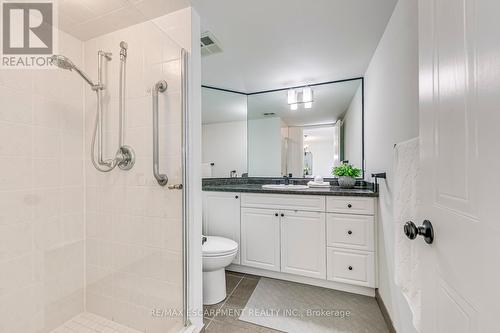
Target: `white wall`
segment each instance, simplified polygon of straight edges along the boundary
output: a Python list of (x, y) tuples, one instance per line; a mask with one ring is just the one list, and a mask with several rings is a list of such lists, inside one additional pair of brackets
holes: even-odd
[[(0, 70), (0, 294), (0, 331), (9, 333), (48, 332), (84, 310), (84, 205), (83, 132), (83, 97), (84, 81), (73, 72), (52, 69), (10, 69)], [(67, 34), (59, 32), (59, 52), (67, 56), (78, 65), (83, 64), (83, 43)]]
[(411, 312), (400, 290), (394, 283), (394, 232), (402, 232), (400, 226), (395, 227), (392, 214), (393, 168), (393, 144), (418, 136), (418, 49), (417, 0), (399, 0), (399, 1), (365, 75), (365, 135), (367, 176), (374, 172), (387, 172), (387, 181), (381, 181), (378, 212), (379, 226), (379, 292), (394, 322), (397, 331), (403, 333), (411, 333), (416, 331), (412, 328)]
[(309, 142), (307, 144), (309, 145), (309, 149), (312, 153), (313, 159), (313, 165), (312, 176), (321, 176), (325, 178), (329, 177), (333, 177), (331, 173), (334, 163), (334, 157), (333, 144), (334, 146), (333, 133), (331, 139), (332, 140), (325, 140)]
[(287, 161), (286, 174), (290, 174), (291, 173), (293, 177), (302, 177), (304, 172), (304, 139), (303, 128), (299, 127), (288, 127), (288, 136), (286, 144), (287, 151), (283, 150), (285, 152), (284, 157), (282, 154), (282, 159)]
[(280, 118), (269, 118), (265, 119), (254, 119), (248, 120), (248, 129), (249, 133), (248, 144), (248, 166), (249, 176), (260, 177), (275, 177), (281, 175), (282, 171), (282, 138), (281, 133), (282, 123)]
[(231, 122), (204, 124), (202, 127), (202, 163), (216, 163), (212, 168), (212, 177), (216, 177), (220, 178), (229, 177), (232, 170), (236, 170), (239, 177), (243, 173), (247, 172), (247, 121), (238, 121), (236, 122)]
[(344, 124), (344, 159), (349, 161), (349, 163), (359, 168), (362, 168), (362, 87), (361, 84), (353, 98), (345, 115), (343, 120)]

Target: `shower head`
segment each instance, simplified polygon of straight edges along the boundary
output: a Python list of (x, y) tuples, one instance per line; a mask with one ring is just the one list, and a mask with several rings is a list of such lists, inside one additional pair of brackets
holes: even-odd
[(94, 90), (99, 85), (94, 84), (87, 74), (86, 74), (75, 65), (70, 59), (65, 56), (61, 55), (54, 55), (51, 57), (52, 63), (52, 64), (62, 69), (73, 71), (73, 70), (79, 74)]
[(51, 58), (53, 64), (62, 69), (71, 70), (75, 67), (75, 66), (70, 59), (62, 55), (53, 55)]

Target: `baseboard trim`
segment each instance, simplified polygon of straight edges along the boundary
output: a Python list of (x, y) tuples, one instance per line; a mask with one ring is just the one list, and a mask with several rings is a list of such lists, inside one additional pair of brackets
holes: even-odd
[(227, 270), (261, 276), (271, 278), (295, 282), (332, 289), (368, 296), (375, 297), (375, 293), (374, 288), (347, 284), (343, 283), (307, 277), (286, 273), (272, 271), (240, 265), (233, 264), (226, 268)]
[(379, 288), (375, 289), (375, 298), (381, 310), (384, 319), (388, 327), (390, 333), (397, 333), (393, 324), (392, 320), (386, 307), (379, 293), (378, 289)]

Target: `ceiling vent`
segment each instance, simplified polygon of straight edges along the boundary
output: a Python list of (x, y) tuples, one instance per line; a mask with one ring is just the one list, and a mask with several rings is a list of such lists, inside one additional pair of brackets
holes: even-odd
[(202, 56), (206, 56), (222, 52), (222, 48), (220, 44), (220, 43), (211, 32), (207, 31), (203, 33), (202, 34), (200, 39), (201, 45), (201, 54)]

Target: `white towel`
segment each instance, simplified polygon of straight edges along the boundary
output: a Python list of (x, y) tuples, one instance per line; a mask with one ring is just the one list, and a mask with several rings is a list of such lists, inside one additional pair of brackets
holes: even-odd
[(328, 188), (332, 185), (328, 182), (320, 182), (310, 181), (306, 184), (310, 187), (323, 188)]
[(212, 176), (212, 167), (210, 163), (202, 163), (202, 178), (211, 178)]
[(401, 289), (408, 303), (413, 315), (413, 324), (418, 332), (421, 332), (421, 290), (420, 283), (421, 279), (417, 274), (419, 270), (420, 258), (416, 248), (418, 242), (410, 240), (406, 237), (403, 231), (403, 225), (408, 221), (412, 221), (418, 225), (420, 224), (417, 218), (417, 208), (418, 204), (417, 193), (417, 180), (419, 172), (419, 140), (416, 138), (411, 140), (397, 144), (394, 150), (394, 171), (393, 214), (395, 226), (395, 279), (396, 283)]

